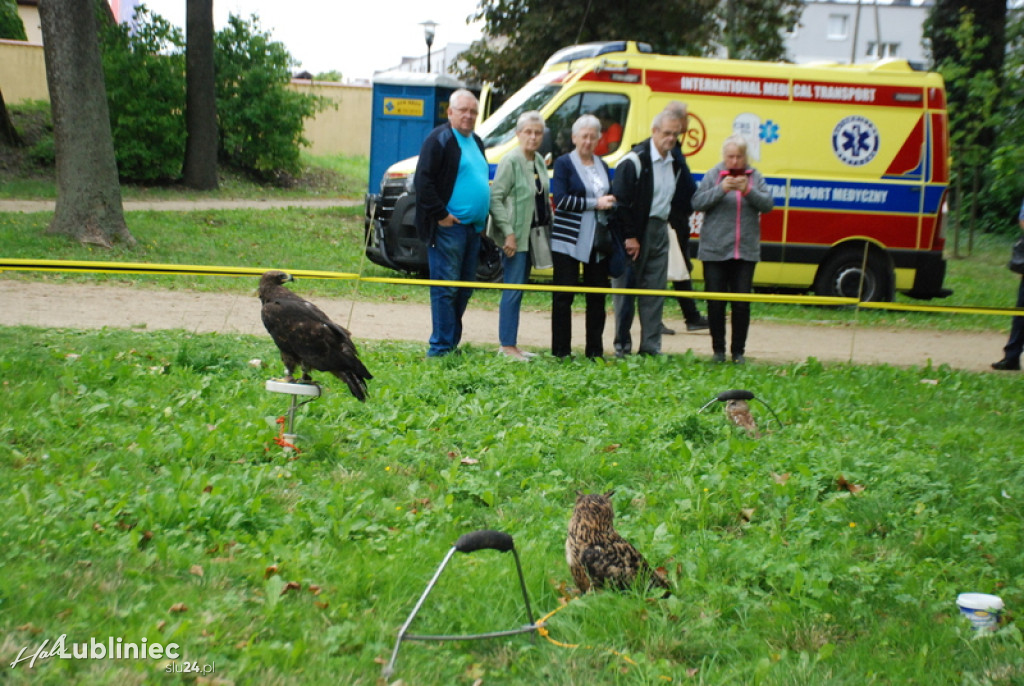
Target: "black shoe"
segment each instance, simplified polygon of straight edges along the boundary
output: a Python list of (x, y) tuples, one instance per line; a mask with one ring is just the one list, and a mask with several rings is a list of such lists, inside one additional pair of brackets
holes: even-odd
[(669, 328), (663, 323), (661, 324), (660, 335), (676, 335), (676, 330)]
[(733, 363), (739, 365), (744, 365), (746, 362), (744, 355), (741, 354), (737, 355), (733, 355), (732, 358)]
[(714, 363), (724, 363), (726, 358), (724, 352), (716, 352), (713, 354), (712, 361)]
[(693, 332), (697, 331), (706, 330), (710, 327), (706, 317), (701, 316), (696, 320), (692, 322), (687, 322), (686, 327), (688, 332)]
[(996, 370), (1002, 370), (1017, 371), (1021, 370), (1020, 359), (1014, 360), (1006, 358), (1000, 360), (991, 364), (991, 367)]

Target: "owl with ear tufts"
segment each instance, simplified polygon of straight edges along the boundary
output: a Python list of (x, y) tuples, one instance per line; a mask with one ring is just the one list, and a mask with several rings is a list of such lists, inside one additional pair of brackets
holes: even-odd
[(670, 586), (663, 576), (653, 570), (639, 551), (616, 532), (613, 525), (614, 513), (611, 498), (615, 491), (609, 491), (603, 494), (587, 494), (577, 491), (577, 498), (569, 525), (566, 543), (566, 558), (573, 578), (580, 592), (607, 587), (623, 590), (634, 585), (639, 577), (649, 590), (655, 587), (665, 589), (664, 598), (670, 594)]
[(744, 429), (748, 435), (754, 438), (761, 437), (755, 421), (751, 414), (749, 405), (745, 400), (739, 399), (728, 399), (725, 405), (725, 412), (730, 421), (734, 424)]

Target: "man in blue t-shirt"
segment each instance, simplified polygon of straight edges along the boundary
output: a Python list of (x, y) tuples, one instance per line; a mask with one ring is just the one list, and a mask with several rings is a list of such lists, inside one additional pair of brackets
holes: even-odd
[[(1011, 322), (1011, 330), (1009, 338), (1004, 348), (1004, 358), (990, 365), (997, 370), (1021, 370), (1021, 356), (1024, 351), (1024, 316), (1013, 316)], [(1022, 275), (1017, 298), (1016, 307), (1024, 309), (1024, 275)], [(1024, 232), (1024, 203), (1022, 203), (1018, 218), (1020, 228)]]
[[(416, 192), (416, 225), (419, 236), (428, 245), (428, 265), (431, 280), (475, 282), (480, 246), (480, 235), (486, 225), (490, 203), (489, 169), (481, 139), (473, 132), (478, 112), (478, 99), (468, 90), (460, 89), (451, 94), (448, 110), (448, 122), (434, 129), (423, 142), (418, 160), (414, 180)], [(427, 354), (431, 357), (443, 356), (456, 350), (462, 335), (462, 319), (473, 289), (447, 286), (431, 286), (432, 331)]]

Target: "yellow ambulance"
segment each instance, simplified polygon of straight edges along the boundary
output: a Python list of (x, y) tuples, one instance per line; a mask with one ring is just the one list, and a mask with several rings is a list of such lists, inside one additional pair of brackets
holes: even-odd
[[(537, 109), (548, 123), (541, 151), (551, 160), (571, 150), (570, 127), (581, 114), (593, 113), (621, 139), (610, 143), (605, 159), (612, 168), (631, 147), (649, 137), (652, 117), (673, 100), (686, 102), (690, 116), (682, 147), (696, 181), (721, 159), (721, 142), (731, 134), (742, 134), (748, 142), (748, 163), (762, 171), (775, 196), (775, 210), (762, 217), (762, 259), (755, 273), (755, 288), (816, 292), (878, 301), (891, 300), (896, 291), (920, 298), (946, 297), (942, 211), (949, 178), (949, 144), (944, 84), (939, 74), (913, 71), (904, 60), (886, 60), (864, 65), (811, 64), (801, 65), (657, 55), (644, 43), (621, 41), (571, 46), (555, 53), (536, 76), (477, 127), (493, 170), (503, 155), (516, 146), (515, 124), (520, 112)], [(368, 202), (367, 231), (384, 221), (412, 224), (408, 211), (385, 216), (381, 212), (411, 203), (409, 179), (416, 161), (407, 159), (388, 169), (373, 208)], [(699, 214), (691, 220), (693, 254), (699, 237)], [(694, 276), (700, 278), (699, 261)]]

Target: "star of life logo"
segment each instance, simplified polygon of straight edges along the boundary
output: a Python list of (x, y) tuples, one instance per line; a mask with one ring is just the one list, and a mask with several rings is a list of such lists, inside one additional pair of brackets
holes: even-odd
[[(55, 640), (46, 639), (35, 647), (29, 646), (24, 647), (10, 664), (11, 669), (25, 662), (30, 670), (39, 662), (51, 658), (83, 660), (88, 659), (99, 660), (106, 659), (129, 660), (165, 660), (178, 661), (180, 656), (178, 643), (151, 643), (144, 637), (138, 642), (126, 642), (120, 637), (109, 637), (98, 640), (94, 637), (82, 642), (67, 642), (67, 634), (62, 634)], [(169, 673), (180, 672), (212, 673), (214, 669), (212, 665), (202, 665), (186, 662), (170, 662), (165, 670)]]
[(851, 166), (861, 166), (871, 161), (876, 155), (880, 146), (879, 131), (873, 122), (863, 116), (853, 115), (842, 119), (835, 127), (832, 134), (832, 149), (840, 161)]

